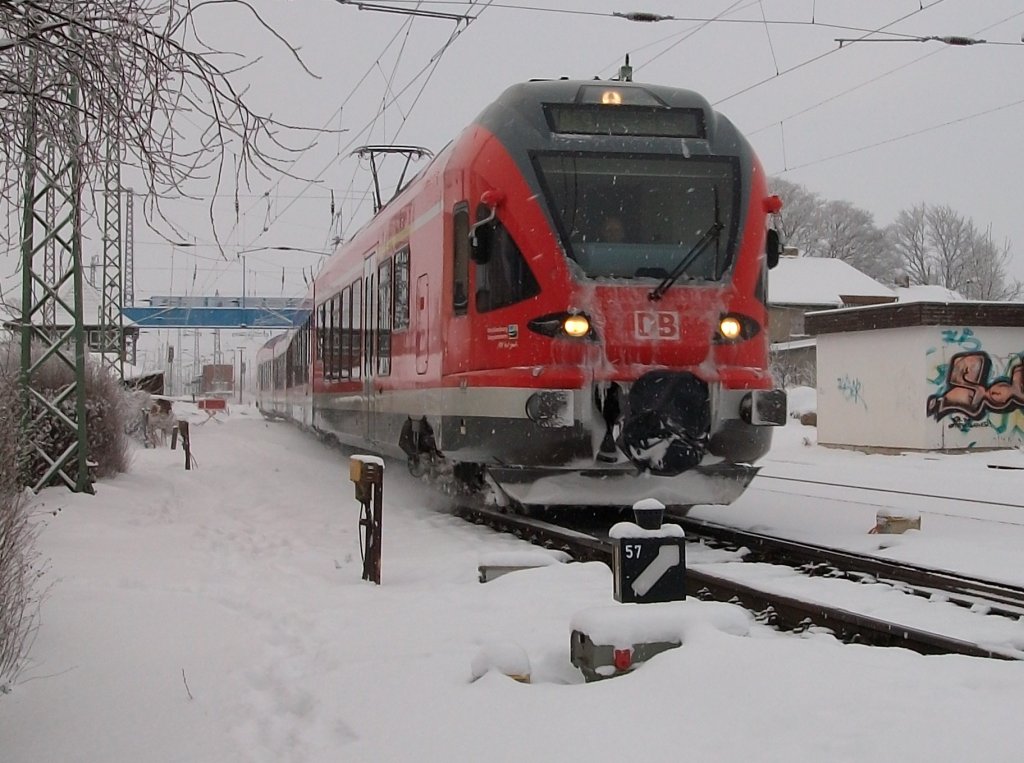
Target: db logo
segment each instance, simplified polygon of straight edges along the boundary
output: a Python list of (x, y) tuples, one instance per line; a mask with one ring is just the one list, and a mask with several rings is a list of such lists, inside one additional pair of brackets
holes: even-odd
[(636, 312), (634, 313), (635, 331), (636, 338), (657, 340), (668, 339), (678, 339), (680, 335), (678, 314), (670, 312)]

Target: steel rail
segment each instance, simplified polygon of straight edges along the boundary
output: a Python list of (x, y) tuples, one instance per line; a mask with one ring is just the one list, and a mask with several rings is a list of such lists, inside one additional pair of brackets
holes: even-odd
[(671, 514), (671, 520), (681, 525), (689, 538), (704, 537), (725, 545), (749, 548), (758, 559), (800, 567), (818, 565), (844, 573), (847, 577), (868, 576), (877, 581), (907, 587), (913, 594), (925, 596), (941, 593), (953, 603), (966, 607), (986, 606), (990, 613), (1011, 617), (1024, 617), (1024, 587), (983, 579), (978, 579), (947, 571), (904, 562), (895, 562), (878, 557), (741, 530), (710, 522)]
[[(702, 570), (687, 568), (686, 575), (687, 596), (737, 603), (758, 614), (760, 620), (784, 630), (802, 630), (813, 626), (826, 629), (843, 641), (868, 645), (903, 647), (922, 654), (953, 654), (1009, 660), (1022, 659), (1024, 655), (985, 646), (870, 617), (821, 603), (805, 601), (755, 588)], [(567, 551), (580, 561), (600, 561), (611, 565), (613, 544), (593, 535), (535, 518), (478, 507), (457, 507), (453, 513), (463, 519), (514, 535), (535, 544)]]

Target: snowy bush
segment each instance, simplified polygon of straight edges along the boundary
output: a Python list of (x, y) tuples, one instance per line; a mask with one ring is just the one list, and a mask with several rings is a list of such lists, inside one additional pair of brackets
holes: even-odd
[(19, 411), (16, 380), (0, 374), (0, 694), (6, 689), (16, 676), (22, 660), (27, 654), (36, 626), (40, 598), (35, 585), (40, 572), (38, 554), (34, 551), (35, 528), (28, 515), (28, 506), (21, 493), (19, 466), (23, 450), (19, 442)]
[[(86, 426), (89, 458), (94, 478), (101, 478), (125, 471), (129, 464), (129, 447), (124, 425), (127, 410), (130, 406), (128, 395), (117, 378), (106, 369), (95, 363), (87, 363), (85, 377), (86, 403)], [(76, 434), (62, 422), (46, 411), (41, 403), (32, 398), (29, 403), (30, 432), (25, 440), (38, 444), (47, 454), (60, 454), (73, 444)], [(58, 358), (52, 356), (35, 373), (32, 386), (52, 401), (74, 381), (74, 370)], [(11, 400), (12, 410), (19, 407), (19, 389), (17, 383), (20, 357), (9, 347), (0, 354), (4, 360), (3, 375), (7, 381), (2, 393)], [(23, 470), (21, 484), (31, 486), (44, 474), (49, 465), (44, 458), (29, 450), (20, 453)], [(76, 416), (74, 395), (69, 395), (58, 406), (73, 421)], [(65, 472), (73, 479), (77, 479), (77, 461), (65, 465)]]
[(811, 386), (815, 385), (816, 370), (812, 361), (807, 356), (798, 353), (778, 352), (772, 352), (770, 358), (770, 368), (774, 381), (779, 387), (786, 388), (794, 386), (807, 385)]
[[(29, 404), (30, 433), (23, 432), (24, 404), (19, 383), (20, 355), (15, 343), (0, 346), (0, 692), (9, 686), (28, 652), (35, 631), (41, 594), (36, 585), (41, 575), (41, 562), (35, 548), (36, 525), (31, 521), (23, 489), (34, 484), (45, 472), (49, 463), (35, 452), (32, 443), (38, 444), (49, 454), (61, 453), (72, 444), (75, 434), (34, 399)], [(125, 415), (131, 404), (119, 381), (105, 369), (96, 364), (89, 364), (85, 375), (87, 436), (90, 467), (97, 478), (125, 471), (129, 463), (129, 446), (124, 430)], [(53, 400), (74, 381), (74, 371), (58, 358), (51, 358), (39, 368), (33, 381), (35, 389)], [(75, 419), (75, 396), (70, 396), (58, 405), (70, 418)], [(76, 476), (77, 462), (71, 462), (64, 467), (73, 480)]]

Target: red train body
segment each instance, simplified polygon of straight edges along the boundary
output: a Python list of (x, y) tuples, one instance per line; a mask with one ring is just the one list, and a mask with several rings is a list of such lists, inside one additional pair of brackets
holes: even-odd
[(284, 337), (270, 341), (259, 353), (259, 403), (265, 414), (289, 417), (356, 447), (407, 458), (412, 469), (469, 492), (492, 492), (498, 500), (527, 505), (627, 505), (642, 497), (655, 497), (672, 506), (731, 502), (757, 472), (753, 464), (770, 446), (770, 427), (785, 419), (785, 395), (774, 387), (768, 368), (766, 273), (778, 241), (765, 225), (777, 207), (757, 157), (735, 127), (692, 91), (632, 83), (558, 80), (513, 85), (331, 258), (313, 283), (307, 318)]

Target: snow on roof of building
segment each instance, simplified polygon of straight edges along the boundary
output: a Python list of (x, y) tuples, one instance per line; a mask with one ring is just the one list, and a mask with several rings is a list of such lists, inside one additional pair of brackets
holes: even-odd
[(894, 298), (893, 290), (863, 273), (844, 261), (830, 258), (782, 256), (776, 268), (769, 271), (769, 303), (779, 305), (840, 306), (844, 304), (842, 297)]
[(965, 301), (965, 299), (960, 293), (938, 285), (914, 285), (909, 287), (898, 287), (894, 289), (898, 302), (942, 302)]

